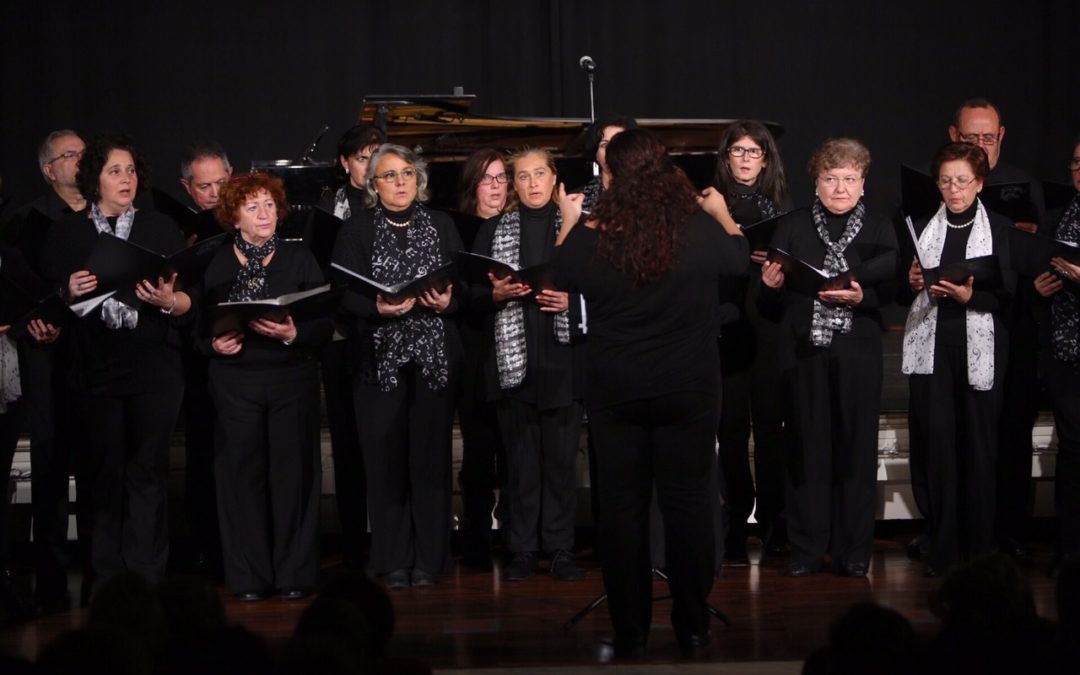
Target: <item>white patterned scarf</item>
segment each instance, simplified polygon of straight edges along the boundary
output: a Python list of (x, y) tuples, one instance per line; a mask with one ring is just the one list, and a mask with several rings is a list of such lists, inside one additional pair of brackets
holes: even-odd
[[(125, 328), (130, 329), (136, 329), (138, 322), (138, 311), (134, 308), (113, 298), (109, 298), (102, 305), (102, 312), (101, 317), (106, 326), (111, 329)], [(117, 218), (115, 231), (99, 208), (94, 202), (91, 206), (91, 218), (100, 236), (106, 234), (125, 240), (129, 238), (135, 215), (135, 208), (131, 206)]]
[(349, 203), (347, 186), (343, 186), (336, 191), (334, 199), (333, 215), (342, 220), (348, 219), (351, 215), (351, 208)]
[[(932, 374), (934, 370), (934, 356), (938, 307), (937, 302), (930, 299), (928, 289), (918, 294), (911, 306), (906, 322), (903, 346), (902, 373), (907, 374)], [(966, 344), (968, 384), (978, 391), (988, 391), (993, 387), (995, 374), (994, 363), (995, 337), (992, 313), (966, 309)], [(919, 238), (919, 257), (928, 268), (938, 267), (948, 228), (947, 213), (944, 203), (927, 225)], [(993, 254), (993, 236), (984, 206), (979, 200), (972, 229), (966, 245), (966, 259)]]
[[(15, 342), (6, 334), (0, 336), (0, 414), (7, 413), (7, 404), (16, 400), (21, 396), (21, 383), (17, 348)], [(4, 262), (0, 260), (0, 266)]]
[[(509, 389), (520, 385), (526, 375), (527, 359), (527, 345), (524, 314), (524, 300), (516, 299), (508, 302), (497, 313), (495, 319), (495, 336), (496, 358), (501, 389)], [(492, 244), (492, 258), (520, 268), (520, 248), (521, 240), (520, 208), (516, 208), (502, 215), (496, 227)], [(568, 310), (554, 315), (554, 331), (557, 341), (562, 344), (569, 344), (570, 340)], [(560, 210), (556, 208), (554, 234), (556, 238), (563, 224)]]

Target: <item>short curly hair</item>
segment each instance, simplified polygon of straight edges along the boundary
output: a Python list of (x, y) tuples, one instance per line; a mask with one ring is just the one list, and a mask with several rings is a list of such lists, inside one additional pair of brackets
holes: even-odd
[(807, 168), (810, 176), (815, 179), (821, 174), (831, 170), (850, 166), (858, 170), (865, 179), (871, 163), (871, 154), (868, 148), (861, 142), (853, 138), (829, 138), (817, 149), (809, 161)]
[(221, 191), (220, 200), (214, 211), (215, 216), (219, 222), (232, 228), (240, 221), (240, 210), (244, 202), (249, 198), (255, 195), (261, 190), (266, 190), (275, 202), (277, 214), (279, 220), (285, 217), (289, 210), (283, 181), (279, 178), (270, 174), (259, 172), (241, 174), (232, 177)]
[(986, 152), (982, 147), (968, 143), (954, 142), (942, 146), (935, 155), (932, 161), (931, 174), (935, 181), (940, 177), (941, 166), (945, 163), (951, 161), (967, 161), (977, 179), (985, 180), (990, 172), (989, 160)]
[(135, 166), (137, 179), (136, 194), (140, 194), (150, 187), (150, 167), (130, 137), (120, 134), (102, 134), (91, 139), (87, 145), (79, 162), (76, 177), (76, 184), (80, 192), (89, 203), (96, 203), (101, 201), (100, 178), (111, 152), (115, 150), (127, 151), (132, 157)]

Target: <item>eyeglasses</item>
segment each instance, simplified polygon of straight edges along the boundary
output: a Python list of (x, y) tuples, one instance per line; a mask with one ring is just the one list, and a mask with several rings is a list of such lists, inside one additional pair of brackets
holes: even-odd
[(504, 172), (495, 175), (487, 174), (486, 173), (479, 179), (479, 184), (485, 186), (493, 184), (491, 183), (505, 184), (508, 182), (509, 178), (508, 174)]
[(829, 188), (835, 188), (841, 183), (846, 187), (851, 189), (863, 181), (863, 177), (850, 175), (841, 177), (830, 175), (818, 177), (818, 181)]
[(764, 156), (765, 152), (762, 148), (754, 147), (732, 146), (727, 149), (729, 154), (734, 157), (742, 157), (744, 154), (753, 159), (758, 159)]
[(940, 176), (937, 180), (937, 184), (940, 189), (945, 190), (949, 189), (955, 185), (958, 189), (962, 190), (971, 186), (977, 179), (973, 176), (960, 176), (956, 177)]
[(46, 164), (51, 164), (61, 159), (65, 160), (69, 160), (75, 158), (79, 158), (83, 155), (83, 151), (67, 151), (60, 154), (47, 161)]
[(417, 175), (416, 169), (411, 168), (407, 168), (400, 171), (401, 172), (392, 170), (373, 176), (377, 179), (387, 183), (395, 183), (399, 177), (405, 182), (409, 182), (415, 179)]
[(1069, 167), (1072, 171), (1080, 171), (1080, 157), (1075, 157), (1070, 160)]
[(997, 144), (998, 140), (998, 133), (982, 133), (984, 134), (972, 133), (968, 134), (960, 133), (959, 138), (962, 142), (975, 145), (983, 145), (992, 146)]

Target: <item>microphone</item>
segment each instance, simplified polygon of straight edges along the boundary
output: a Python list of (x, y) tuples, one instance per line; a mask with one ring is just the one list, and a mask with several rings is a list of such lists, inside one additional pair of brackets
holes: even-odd
[(585, 55), (579, 59), (579, 67), (586, 72), (591, 73), (596, 70), (596, 64), (594, 60), (591, 56)]
[(331, 128), (326, 124), (318, 133), (312, 142), (304, 150), (299, 160), (299, 163), (304, 164), (308, 164), (312, 162), (311, 155), (314, 152), (316, 147), (328, 131)]

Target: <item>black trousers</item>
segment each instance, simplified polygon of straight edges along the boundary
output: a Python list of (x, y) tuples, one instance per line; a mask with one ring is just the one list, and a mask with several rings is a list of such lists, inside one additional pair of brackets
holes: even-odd
[(993, 549), (998, 416), (1001, 411), (1004, 356), (995, 364), (995, 383), (990, 391), (976, 391), (968, 383), (966, 347), (960, 346), (937, 346), (934, 357), (934, 372), (930, 375), (910, 375), (909, 431), (913, 450), (910, 456), (913, 474), (919, 472), (926, 480), (926, 509), (923, 513), (927, 520), (930, 545), (929, 563), (942, 571), (962, 557), (974, 557)]
[(167, 509), (170, 438), (178, 417), (183, 391), (182, 379), (164, 378), (154, 391), (122, 395), (93, 390), (79, 393), (77, 406), (81, 429), (85, 434), (82, 451), (86, 459), (92, 509), (91, 562), (97, 586), (124, 571), (137, 571), (153, 584), (160, 581), (165, 574), (169, 548)]
[(563, 407), (541, 410), (534, 405), (511, 399), (498, 401), (498, 419), (507, 455), (510, 511), (508, 534), (510, 551), (523, 552), (569, 550), (573, 549), (576, 508), (576, 459), (579, 446), (583, 407), (578, 401)]
[(209, 389), (207, 357), (190, 350), (183, 354), (185, 389), (183, 402), (185, 443), (185, 504), (194, 546), (198, 551), (215, 557), (220, 547), (214, 469), (214, 436), (217, 414)]
[(321, 489), (321, 467), (318, 408), (318, 375), (315, 363), (304, 363), (264, 370), (238, 368), (216, 360), (210, 363), (210, 387), (218, 413), (216, 436), (215, 468), (224, 571), (228, 587), (235, 592), (314, 587), (318, 573), (318, 506)]
[(1057, 544), (1058, 554), (1062, 556), (1080, 557), (1080, 364), (1057, 361), (1047, 356), (1047, 378), (1053, 403), (1058, 444), (1055, 480), (1055, 507), (1058, 535)]
[(463, 528), (465, 537), (464, 548), (467, 555), (489, 556), (492, 542), (492, 512), (495, 505), (495, 490), (504, 486), (506, 456), (499, 429), (495, 402), (485, 401), (464, 391), (458, 397), (456, 408), (462, 438), (463, 450), (459, 482), (462, 493), (464, 523)]
[[(745, 548), (748, 519), (757, 505), (756, 521), (761, 525), (766, 536), (776, 528), (784, 510), (783, 403), (778, 393), (781, 389), (781, 374), (777, 364), (776, 330), (758, 326), (761, 321), (746, 319), (725, 330), (720, 342), (722, 370), (722, 404), (718, 435), (720, 486), (729, 523), (727, 549)], [(754, 440), (754, 465), (756, 476), (756, 489), (749, 462), (749, 440), (752, 431)]]
[(1026, 539), (1033, 496), (1033, 485), (1031, 476), (1032, 454), (1032, 432), (1037, 419), (1040, 400), (1038, 342), (1036, 336), (1018, 336), (1010, 335), (1008, 366), (1004, 381), (1002, 413), (999, 420), (999, 444), (996, 464), (997, 486), (996, 535), (999, 540), (1022, 542)]
[(449, 542), (451, 526), (451, 431), (456, 368), (452, 366), (449, 387), (435, 391), (429, 388), (415, 365), (409, 364), (399, 370), (399, 386), (385, 393), (377, 384), (358, 382), (353, 392), (368, 483), (368, 509), (371, 521), (371, 562), (377, 573), (386, 573), (401, 569), (418, 569), (435, 574), (442, 572), (450, 563)]
[(6, 410), (0, 414), (0, 471), (3, 471), (3, 486), (0, 492), (0, 570), (11, 563), (11, 549), (10, 534), (7, 529), (9, 507), (11, 503), (11, 496), (8, 491), (12, 486), (12, 482), (9, 477), (14, 455), (23, 424), (24, 418), (24, 401), (20, 398), (6, 404)]
[(715, 430), (718, 422), (716, 397), (703, 393), (688, 392), (670, 394), (588, 411), (593, 436), (599, 482), (600, 557), (618, 648), (645, 645), (651, 623), (652, 591), (650, 543), (650, 507), (654, 483), (664, 526), (667, 571), (673, 600), (671, 620), (678, 636), (705, 633), (709, 623), (707, 598), (712, 588), (715, 566), (714, 515), (716, 509)]
[[(33, 529), (37, 582), (36, 591), (39, 598), (47, 600), (63, 594), (67, 589), (67, 568), (70, 560), (67, 543), (69, 490), (69, 478), (72, 474), (74, 458), (72, 440), (73, 404), (62, 354), (53, 346), (24, 344), (21, 353), (22, 384), (31, 443), (31, 473)], [(88, 517), (78, 517), (79, 541), (91, 539)], [(79, 494), (89, 494), (89, 487), (78, 485)]]
[(876, 333), (870, 336), (834, 333), (830, 347), (822, 349), (807, 346), (801, 349), (794, 368), (786, 374), (784, 387), (789, 403), (788, 420), (791, 426), (786, 501), (787, 526), (793, 561), (811, 565), (818, 564), (826, 551), (831, 551), (833, 566), (838, 570), (849, 564), (869, 564), (872, 552), (876, 502), (876, 471), (883, 356), (880, 338)]
[(361, 451), (353, 392), (352, 375), (347, 367), (346, 358), (347, 341), (328, 342), (323, 348), (320, 363), (334, 466), (335, 494), (342, 535), (341, 544), (343, 557), (346, 562), (355, 566), (363, 565), (367, 556), (367, 489), (363, 458)]

